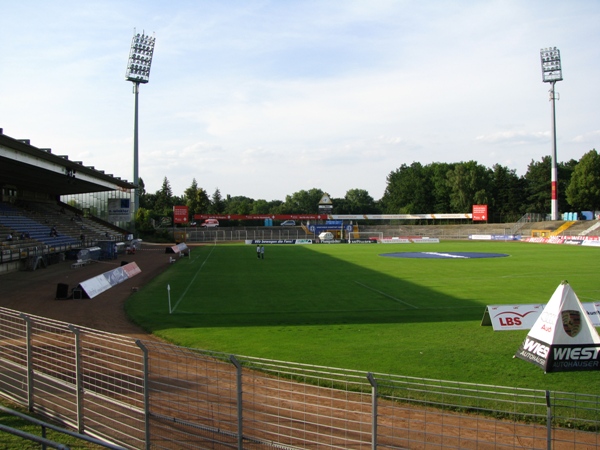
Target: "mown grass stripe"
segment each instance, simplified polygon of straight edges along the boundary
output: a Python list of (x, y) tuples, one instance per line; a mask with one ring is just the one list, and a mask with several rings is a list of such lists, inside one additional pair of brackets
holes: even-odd
[(418, 309), (418, 307), (385, 293), (381, 291), (366, 285), (357, 281), (355, 281), (355, 283), (365, 288), (378, 293), (383, 296), (391, 299), (395, 301), (406, 305), (415, 309)]

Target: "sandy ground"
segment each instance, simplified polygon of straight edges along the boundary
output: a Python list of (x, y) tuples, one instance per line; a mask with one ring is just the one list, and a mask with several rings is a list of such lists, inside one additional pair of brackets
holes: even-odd
[[(165, 253), (168, 244), (143, 244), (141, 249), (134, 255), (119, 254), (119, 258), (112, 261), (101, 261), (79, 268), (70, 268), (74, 261), (69, 260), (32, 271), (23, 271), (0, 275), (0, 306), (27, 313), (108, 332), (139, 338), (149, 338), (148, 334), (129, 320), (124, 311), (124, 304), (129, 295), (135, 295), (135, 290), (147, 283), (168, 267), (170, 257), (175, 255)], [(57, 284), (62, 283), (69, 285), (69, 293), (80, 283), (122, 265), (122, 261), (135, 262), (141, 270), (140, 274), (106, 291), (92, 299), (76, 299), (56, 300)]]

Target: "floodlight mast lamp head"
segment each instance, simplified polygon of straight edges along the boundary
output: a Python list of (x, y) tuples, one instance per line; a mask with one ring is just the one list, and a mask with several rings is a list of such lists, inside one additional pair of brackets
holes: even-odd
[(560, 52), (556, 47), (550, 47), (548, 48), (544, 48), (540, 50), (541, 66), (542, 68), (543, 82), (556, 83), (554, 82), (563, 80)]
[(126, 80), (137, 84), (142, 83), (148, 83), (155, 43), (155, 35), (150, 36), (145, 34), (144, 32), (136, 34), (134, 29), (134, 35), (132, 41), (126, 72)]

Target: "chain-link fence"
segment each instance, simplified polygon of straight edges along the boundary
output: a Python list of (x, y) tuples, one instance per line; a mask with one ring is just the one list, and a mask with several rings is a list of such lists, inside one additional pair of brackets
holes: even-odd
[(131, 449), (243, 449), (447, 449), (600, 449), (600, 396), (482, 385), (379, 374), (216, 353), (180, 347), (152, 340), (141, 341), (0, 308), (0, 393), (38, 413), (75, 428), (79, 431)]

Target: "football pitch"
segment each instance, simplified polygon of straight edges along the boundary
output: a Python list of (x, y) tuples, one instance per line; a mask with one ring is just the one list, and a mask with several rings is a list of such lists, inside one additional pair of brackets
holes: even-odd
[[(513, 357), (526, 335), (526, 331), (495, 331), (480, 323), (486, 307), (493, 304), (546, 304), (561, 281), (567, 280), (582, 302), (600, 301), (600, 282), (598, 274), (599, 248), (505, 242), (448, 241), (435, 244), (311, 245), (265, 245), (265, 259), (257, 259), (256, 246), (240, 244), (222, 244), (193, 247), (190, 256), (180, 259), (131, 298), (125, 306), (130, 317), (149, 332), (178, 345), (233, 354), (382, 373), (487, 384), (596, 394), (600, 372), (571, 372), (546, 374), (534, 365)], [(508, 256), (487, 258), (396, 258), (382, 255), (406, 252), (481, 252)]]

